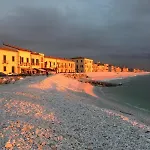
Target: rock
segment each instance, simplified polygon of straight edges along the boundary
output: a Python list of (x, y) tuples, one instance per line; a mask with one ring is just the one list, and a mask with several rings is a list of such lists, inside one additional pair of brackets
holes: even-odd
[(6, 149), (10, 149), (14, 147), (13, 146), (9, 141), (5, 144), (5, 147)]

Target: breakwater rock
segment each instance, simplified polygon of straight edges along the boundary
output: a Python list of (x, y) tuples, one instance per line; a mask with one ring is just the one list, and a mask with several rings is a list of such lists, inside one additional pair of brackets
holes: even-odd
[(113, 87), (120, 86), (123, 84), (121, 83), (112, 83), (100, 81), (88, 80), (79, 80), (79, 81), (84, 83), (88, 83), (94, 86), (107, 87)]
[(121, 83), (111, 83), (102, 81), (98, 81), (92, 80), (84, 73), (70, 73), (68, 74), (64, 74), (65, 77), (76, 79), (80, 82), (87, 83), (88, 83), (94, 86), (107, 87), (113, 87), (120, 86), (123, 84)]
[(5, 84), (14, 83), (19, 80), (24, 78), (21, 76), (9, 76), (11, 77), (7, 76), (5, 77), (0, 77), (0, 84)]
[(84, 73), (68, 73), (63, 75), (66, 77), (76, 79), (85, 79), (90, 78)]

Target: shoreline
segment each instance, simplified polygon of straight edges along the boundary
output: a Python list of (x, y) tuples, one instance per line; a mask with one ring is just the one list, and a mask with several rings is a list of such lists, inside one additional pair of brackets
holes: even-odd
[[(131, 105), (124, 103), (119, 103), (119, 101), (115, 100), (111, 101), (111, 97), (108, 97), (107, 93), (106, 96), (102, 90), (101, 89), (98, 93), (97, 88), (97, 87), (94, 88), (94, 92), (99, 98), (100, 96), (100, 100), (103, 104), (103, 108), (104, 107), (107, 109), (112, 109), (110, 110), (117, 112), (115, 113), (120, 113), (124, 115), (126, 115), (130, 118), (134, 120), (138, 120), (137, 121), (150, 127), (150, 120), (148, 119), (143, 119), (143, 117), (147, 116), (150, 112), (149, 110), (142, 110), (145, 108), (138, 108), (133, 105), (129, 104)], [(104, 79), (100, 81), (106, 81), (110, 82), (115, 80), (119, 80), (119, 83), (122, 83), (122, 80), (128, 78), (138, 77), (148, 75), (150, 75), (150, 73), (145, 72), (147, 73), (138, 74), (137, 73), (135, 77), (134, 73), (132, 76), (125, 76), (124, 78), (120, 78), (116, 77), (115, 79), (115, 77), (110, 79)], [(138, 111), (138, 116), (137, 114)], [(101, 78), (100, 76), (99, 78)]]
[(112, 72), (97, 72), (93, 73), (87, 73), (87, 74), (91, 79), (95, 80), (104, 81), (108, 81), (120, 79), (120, 80), (123, 79), (130, 77), (142, 76), (149, 75), (150, 75), (150, 72), (135, 73), (131, 72), (122, 72), (118, 73)]

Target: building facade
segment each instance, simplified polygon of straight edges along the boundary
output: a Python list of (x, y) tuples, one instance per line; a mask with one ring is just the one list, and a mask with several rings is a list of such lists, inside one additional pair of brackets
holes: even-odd
[(74, 73), (75, 71), (75, 62), (69, 59), (55, 57), (49, 56), (45, 56), (45, 68), (48, 69), (48, 68), (57, 72), (58, 73)]
[(122, 72), (128, 72), (130, 70), (126, 67), (123, 67)]
[(18, 51), (17, 51), (13, 49), (4, 47), (0, 47), (0, 54), (1, 52), (0, 57), (0, 72), (2, 72), (6, 74), (11, 73), (17, 73), (19, 72), (18, 67), (18, 62), (19, 64), (18, 59)]
[(1, 66), (0, 64), (0, 72), (3, 72), (7, 74), (10, 73), (18, 73), (16, 74), (23, 73), (29, 73), (40, 72), (40, 68), (44, 68), (44, 54), (31, 51), (32, 50), (25, 49), (18, 47), (7, 44), (3, 44), (3, 47), (0, 48), (2, 55), (0, 58), (1, 62), (3, 62)]
[(92, 72), (93, 70), (93, 60), (88, 58), (82, 57), (76, 57), (71, 59), (75, 62), (75, 70), (77, 73), (81, 73)]
[(75, 62), (69, 59), (59, 58), (55, 61), (57, 61), (57, 72), (60, 73), (60, 72), (67, 73), (75, 73)]
[(49, 56), (45, 56), (44, 59), (45, 64), (44, 67), (45, 68), (56, 71), (57, 63), (57, 58), (55, 57)]

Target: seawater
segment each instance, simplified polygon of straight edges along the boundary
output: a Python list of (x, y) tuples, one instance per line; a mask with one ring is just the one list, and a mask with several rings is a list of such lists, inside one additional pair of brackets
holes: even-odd
[(110, 81), (109, 82), (121, 83), (123, 84), (122, 86), (114, 87), (105, 87), (95, 88), (96, 95), (97, 94), (100, 98), (99, 103), (97, 103), (97, 105), (101, 106), (101, 102), (103, 102), (107, 108), (109, 108), (117, 111), (122, 112), (126, 114), (131, 114), (131, 118), (132, 117), (134, 116), (137, 120), (138, 119), (142, 122), (147, 124), (150, 125), (150, 75), (146, 75), (144, 76), (140, 76), (132, 77)]

